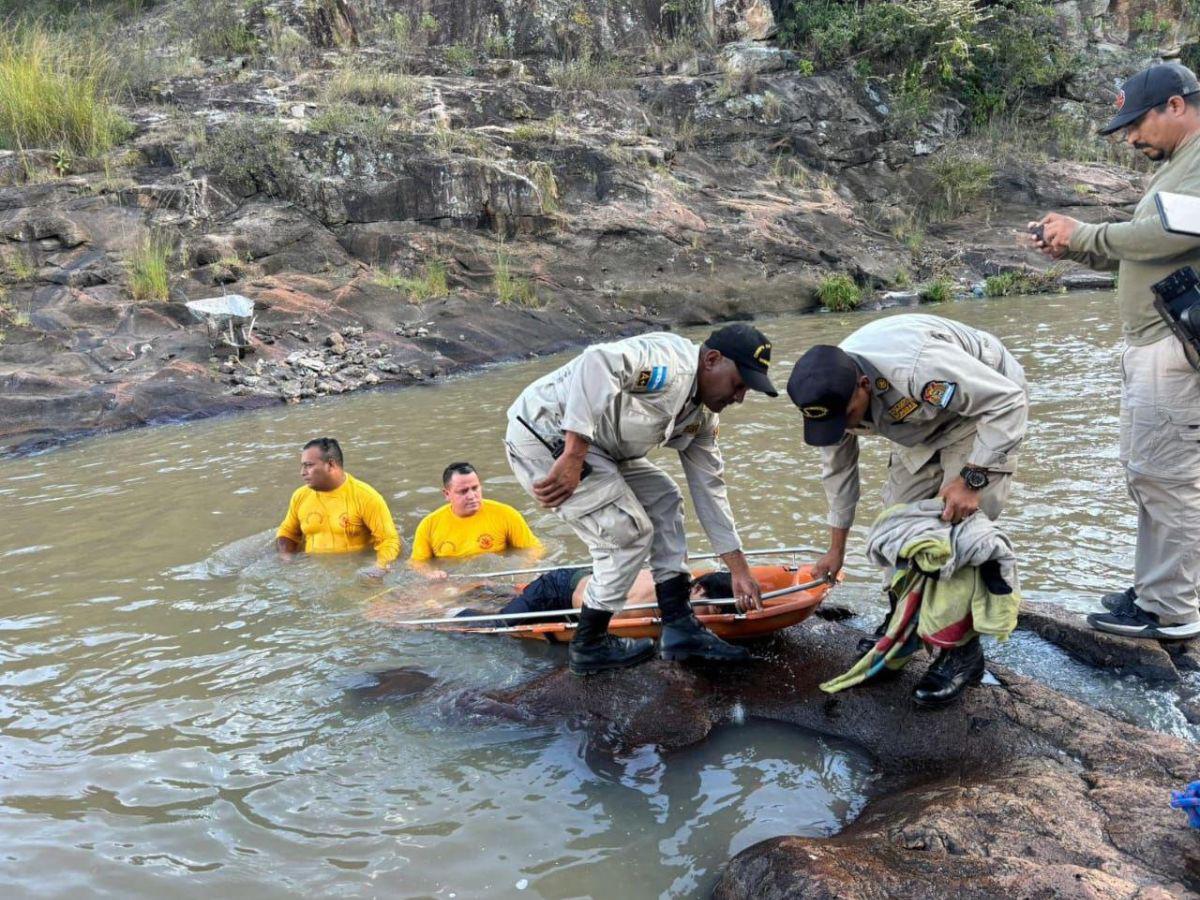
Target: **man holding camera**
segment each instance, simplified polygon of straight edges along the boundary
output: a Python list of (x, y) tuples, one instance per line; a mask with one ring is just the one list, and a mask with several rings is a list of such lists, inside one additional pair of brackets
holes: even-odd
[(1156, 639), (1186, 639), (1200, 634), (1200, 374), (1189, 364), (1182, 344), (1155, 308), (1152, 286), (1183, 266), (1200, 267), (1200, 238), (1167, 233), (1161, 225), (1154, 196), (1163, 191), (1200, 196), (1200, 84), (1193, 72), (1180, 64), (1157, 64), (1127, 79), (1116, 101), (1117, 112), (1099, 133), (1108, 134), (1124, 129), (1124, 141), (1154, 162), (1162, 162), (1128, 223), (1088, 224), (1054, 212), (1029, 225), (1034, 246), (1054, 259), (1072, 259), (1095, 269), (1118, 271), (1117, 300), (1127, 346), (1122, 357), (1120, 455), (1130, 493), (1139, 511), (1134, 585), (1101, 598), (1106, 612), (1089, 615), (1088, 623), (1096, 629), (1126, 636)]
[(739, 609), (761, 608), (761, 592), (744, 556), (727, 497), (721, 451), (717, 444), (718, 413), (731, 404), (743, 402), (748, 389), (778, 396), (767, 375), (772, 345), (756, 328), (739, 322), (714, 331), (702, 346), (671, 333), (653, 333), (588, 347), (578, 357), (529, 385), (508, 411), (507, 456), (518, 481), (540, 504), (554, 511), (590, 548), (593, 574), (586, 587), (577, 630), (569, 648), (570, 669), (577, 676), (634, 665), (653, 655), (653, 641), (608, 635), (608, 621), (621, 610), (639, 570), (649, 562), (662, 619), (661, 653), (665, 659), (744, 660), (748, 652), (721, 640), (698, 622), (689, 605), (690, 584), (681, 492), (669, 476), (645, 458), (660, 445), (677, 450), (698, 517), (715, 550), (730, 571)]

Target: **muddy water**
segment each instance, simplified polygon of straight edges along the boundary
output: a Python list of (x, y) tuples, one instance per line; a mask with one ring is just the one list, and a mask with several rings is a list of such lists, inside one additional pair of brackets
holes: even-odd
[[(522, 385), (562, 360), (548, 359), (490, 371), (435, 387), (338, 399), (198, 424), (163, 427), (91, 441), (33, 458), (0, 462), (0, 580), (4, 605), (0, 626), (0, 882), (15, 896), (60, 896), (100, 890), (120, 895), (239, 896), (685, 896), (710, 887), (715, 870), (732, 852), (777, 833), (829, 834), (854, 817), (870, 780), (870, 762), (852, 748), (766, 722), (732, 724), (692, 751), (664, 757), (649, 751), (613, 761), (573, 732), (512, 726), (472, 715), (458, 697), (481, 688), (511, 685), (564, 662), (561, 649), (505, 641), (391, 631), (364, 618), (363, 604), (375, 590), (356, 578), (366, 559), (310, 559), (282, 567), (269, 552), (270, 534), (298, 480), (298, 446), (311, 435), (336, 434), (347, 448), (347, 469), (382, 490), (405, 537), (439, 501), (439, 470), (452, 459), (469, 458), (482, 470), (488, 495), (522, 507), (558, 561), (579, 559), (579, 544), (521, 494), (503, 464), (503, 410)], [(1026, 594), (1087, 609), (1088, 595), (1126, 583), (1132, 555), (1133, 520), (1116, 465), (1117, 328), (1111, 296), (1098, 294), (949, 305), (939, 312), (997, 332), (1025, 365), (1032, 385), (1034, 418), (1009, 521), (1023, 554)], [(825, 533), (816, 454), (803, 447), (791, 405), (756, 397), (724, 416), (722, 435), (735, 509), (748, 546), (823, 545)], [(1010, 663), (1161, 729), (1187, 731), (1167, 695), (1095, 676), (1027, 637), (999, 652)], [(836, 341), (866, 318), (822, 315), (762, 322), (782, 363), (814, 341)], [(856, 554), (838, 598), (873, 618), (875, 572)], [(876, 441), (863, 453), (868, 480), (860, 522), (870, 522), (885, 457)], [(372, 672), (406, 668), (382, 686)], [(431, 608), (451, 601), (436, 594), (423, 601)]]

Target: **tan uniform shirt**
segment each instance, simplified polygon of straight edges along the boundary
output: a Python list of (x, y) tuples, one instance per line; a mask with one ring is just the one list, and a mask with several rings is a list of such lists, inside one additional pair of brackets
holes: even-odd
[(1183, 266), (1190, 265), (1200, 270), (1200, 237), (1170, 234), (1162, 228), (1154, 196), (1161, 191), (1200, 195), (1200, 140), (1195, 135), (1159, 169), (1152, 179), (1145, 194), (1136, 206), (1131, 222), (1081, 225), (1072, 237), (1066, 257), (1085, 264), (1094, 269), (1118, 271), (1117, 301), (1126, 341), (1134, 345), (1148, 345), (1172, 333), (1154, 308), (1151, 285)]
[(974, 434), (974, 444), (968, 463), (997, 472), (1011, 471), (1010, 460), (1024, 436), (1029, 408), (1023, 369), (994, 335), (933, 315), (905, 314), (870, 322), (839, 344), (872, 382), (869, 411), (861, 426), (848, 430), (839, 444), (823, 449), (823, 484), (830, 508), (829, 525), (838, 528), (850, 528), (860, 496), (858, 436), (878, 433), (898, 445), (897, 461), (915, 474), (937, 451)]
[[(677, 449), (699, 519), (716, 552), (721, 554), (742, 548), (729, 504), (723, 474), (723, 459), (717, 443), (718, 416), (696, 401), (699, 346), (679, 335), (659, 332), (591, 346), (570, 362), (529, 385), (507, 411), (511, 423), (520, 415), (551, 442), (570, 430), (587, 439), (594, 450), (618, 462), (642, 457), (661, 445)], [(584, 514), (616, 499), (602, 491), (588, 492), (587, 503), (572, 512)]]

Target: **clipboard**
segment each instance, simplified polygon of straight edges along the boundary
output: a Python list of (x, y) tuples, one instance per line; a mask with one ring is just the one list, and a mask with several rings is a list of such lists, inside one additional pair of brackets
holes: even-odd
[(1200, 236), (1200, 197), (1170, 192), (1160, 192), (1154, 197), (1162, 227), (1169, 233), (1196, 236)]

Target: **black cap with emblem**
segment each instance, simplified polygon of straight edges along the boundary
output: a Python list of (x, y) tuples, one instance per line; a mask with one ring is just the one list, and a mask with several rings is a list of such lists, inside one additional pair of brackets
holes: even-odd
[(1200, 91), (1200, 85), (1195, 74), (1189, 68), (1177, 63), (1161, 63), (1146, 68), (1125, 81), (1116, 99), (1117, 112), (1103, 128), (1099, 129), (1099, 134), (1106, 135), (1132, 124), (1148, 111), (1165, 103), (1173, 96), (1187, 97)]
[(743, 380), (749, 388), (763, 393), (771, 397), (777, 397), (778, 393), (767, 374), (771, 357), (771, 344), (759, 330), (745, 323), (735, 323), (714, 331), (703, 344), (707, 347), (716, 350), (736, 364)]
[(816, 345), (808, 350), (795, 364), (787, 385), (788, 396), (800, 410), (804, 420), (804, 440), (811, 446), (828, 446), (838, 443), (844, 435), (846, 426), (846, 411), (860, 378), (859, 369), (850, 356), (836, 346)]

